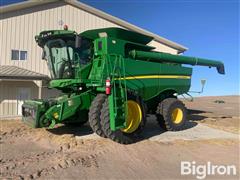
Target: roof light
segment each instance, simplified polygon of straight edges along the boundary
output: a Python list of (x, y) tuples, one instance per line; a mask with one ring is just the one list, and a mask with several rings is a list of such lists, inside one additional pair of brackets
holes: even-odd
[(65, 24), (63, 27), (64, 30), (68, 30), (68, 25)]

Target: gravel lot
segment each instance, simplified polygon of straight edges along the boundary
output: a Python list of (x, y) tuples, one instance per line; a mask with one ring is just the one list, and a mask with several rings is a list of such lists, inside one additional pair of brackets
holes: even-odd
[[(206, 178), (215, 179), (239, 179), (239, 142), (240, 128), (239, 124), (240, 120), (239, 115), (239, 96), (226, 96), (224, 97), (208, 97), (196, 98), (194, 102), (184, 101), (189, 110), (189, 126), (186, 130), (179, 132), (165, 132), (158, 126), (153, 115), (149, 115), (148, 122), (143, 134), (144, 139), (134, 144), (128, 145), (121, 145), (93, 134), (91, 130), (87, 124), (82, 127), (74, 127), (60, 126), (52, 130), (42, 129), (32, 129), (28, 127), (19, 120), (1, 120), (0, 139), (0, 178), (27, 179), (196, 179), (196, 176), (188, 175), (184, 176), (180, 174), (180, 165), (181, 161), (194, 161), (198, 164), (206, 164), (209, 160), (212, 164), (221, 165), (235, 165), (238, 171), (236, 176), (216, 176), (210, 175)], [(222, 102), (224, 103), (215, 102), (216, 100)]]

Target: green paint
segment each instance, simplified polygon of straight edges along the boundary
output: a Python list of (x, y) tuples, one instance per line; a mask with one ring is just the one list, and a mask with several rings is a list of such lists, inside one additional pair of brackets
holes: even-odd
[[(126, 103), (128, 90), (133, 91), (140, 96), (150, 108), (156, 104), (160, 100), (170, 96), (174, 93), (183, 94), (188, 92), (191, 84), (192, 67), (183, 67), (182, 64), (198, 65), (216, 67), (220, 73), (224, 73), (224, 67), (221, 62), (198, 58), (175, 55), (159, 52), (155, 52), (153, 47), (147, 45), (153, 38), (145, 35), (118, 28), (106, 28), (104, 29), (89, 30), (79, 34), (73, 31), (61, 30), (42, 31), (35, 39), (39, 46), (43, 48), (44, 53), (52, 78), (49, 84), (49, 88), (55, 88), (61, 90), (65, 95), (44, 101), (45, 100), (31, 100), (25, 101), (23, 108), (24, 114), (23, 121), (35, 127), (49, 127), (53, 128), (55, 124), (67, 121), (81, 121), (81, 113), (88, 111), (95, 96), (99, 93), (105, 93), (105, 82), (108, 77), (111, 81), (111, 93), (108, 97), (110, 114), (110, 125), (112, 130), (116, 130), (120, 128), (124, 128), (127, 115), (127, 110)], [(76, 40), (80, 40), (76, 43), (82, 46), (75, 46)], [(70, 118), (76, 117), (77, 114), (80, 118)]]
[(129, 52), (130, 57), (131, 57), (134, 59), (140, 59), (149, 61), (162, 62), (174, 63), (181, 64), (198, 65), (212, 67), (216, 67), (219, 73), (221, 74), (225, 74), (224, 67), (223, 63), (219, 61), (214, 61), (206, 59), (194, 57), (180, 56), (165, 53), (157, 52), (148, 52), (132, 50), (132, 51)]

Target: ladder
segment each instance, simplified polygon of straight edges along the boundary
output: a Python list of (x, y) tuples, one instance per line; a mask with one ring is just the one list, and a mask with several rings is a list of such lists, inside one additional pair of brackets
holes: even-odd
[(112, 91), (111, 95), (109, 96), (109, 100), (110, 120), (110, 129), (115, 130), (126, 127), (125, 126), (125, 125), (127, 114), (127, 89), (125, 75), (125, 62), (124, 58), (120, 55), (109, 55), (114, 57), (111, 60), (111, 57), (107, 58), (107, 59), (112, 61), (111, 72), (108, 71), (109, 77), (111, 77)]

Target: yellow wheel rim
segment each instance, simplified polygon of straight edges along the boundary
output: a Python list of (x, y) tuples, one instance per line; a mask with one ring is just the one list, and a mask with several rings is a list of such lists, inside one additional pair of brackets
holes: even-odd
[(182, 122), (183, 120), (183, 111), (179, 108), (175, 108), (172, 113), (172, 121), (176, 124), (178, 124)]
[(140, 122), (141, 124), (142, 118), (142, 111), (140, 105), (136, 102), (132, 100), (128, 100), (127, 103), (128, 110), (128, 114), (126, 123), (126, 127), (120, 130), (126, 133), (131, 133), (138, 129)]

